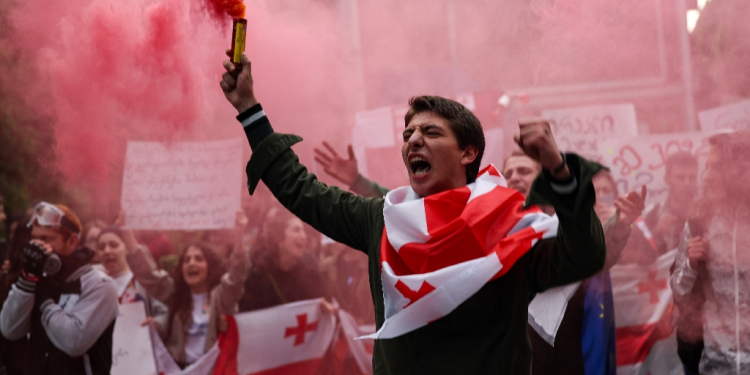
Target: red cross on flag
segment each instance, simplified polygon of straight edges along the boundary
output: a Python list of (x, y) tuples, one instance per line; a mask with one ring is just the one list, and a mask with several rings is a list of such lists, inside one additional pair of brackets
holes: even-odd
[(391, 191), (385, 196), (384, 211), (385, 226), (381, 246), (381, 275), (383, 283), (386, 320), (379, 330), (365, 338), (393, 338), (422, 327), (448, 314), (483, 287), (487, 282), (501, 276), (540, 239), (557, 236), (558, 218), (548, 216), (535, 207), (523, 210), (524, 197), (515, 190), (507, 188), (505, 180), (492, 164), (480, 172), (476, 181), (463, 187), (420, 198), (408, 185)]
[(652, 264), (646, 267), (639, 264), (616, 265), (610, 269), (610, 273), (613, 290), (615, 314), (618, 375), (633, 374), (682, 374), (682, 366), (676, 351), (676, 339), (671, 325), (672, 301), (672, 293), (668, 283), (670, 272), (677, 251), (676, 249), (661, 256)]
[(229, 330), (221, 337), (219, 346), (221, 350), (214, 373), (216, 375), (294, 375), (315, 373), (332, 341), (337, 323), (333, 314), (322, 312), (320, 299), (292, 303), (261, 310), (229, 316)]

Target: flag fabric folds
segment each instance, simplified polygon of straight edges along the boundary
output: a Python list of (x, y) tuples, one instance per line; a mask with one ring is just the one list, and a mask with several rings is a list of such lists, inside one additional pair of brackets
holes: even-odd
[(610, 272), (613, 288), (615, 313), (618, 374), (650, 374), (654, 375), (667, 374), (682, 374), (682, 365), (676, 352), (676, 339), (671, 325), (672, 301), (672, 292), (669, 286), (670, 268), (675, 259), (676, 249), (659, 256), (654, 263), (646, 267), (637, 264), (617, 265), (611, 268)]
[(493, 279), (501, 276), (540, 239), (557, 236), (558, 219), (545, 214), (535, 207), (523, 208), (525, 197), (515, 190), (507, 188), (506, 182), (493, 165), (481, 170), (476, 181), (466, 186), (421, 198), (408, 185), (391, 191), (385, 196), (384, 211), (385, 226), (381, 246), (381, 270), (385, 307), (385, 322), (377, 332), (364, 338), (392, 338), (420, 328), (448, 314)]
[(274, 375), (315, 374), (331, 344), (336, 327), (336, 316), (321, 309), (321, 299), (316, 299), (292, 303), (266, 309), (228, 316), (229, 330), (221, 336), (219, 345), (221, 352), (216, 364), (214, 375)]
[(214, 370), (214, 366), (219, 355), (220, 350), (218, 344), (214, 344), (211, 349), (195, 362), (184, 369), (181, 370), (167, 349), (156, 331), (153, 327), (149, 327), (156, 365), (159, 375), (204, 375), (211, 374)]

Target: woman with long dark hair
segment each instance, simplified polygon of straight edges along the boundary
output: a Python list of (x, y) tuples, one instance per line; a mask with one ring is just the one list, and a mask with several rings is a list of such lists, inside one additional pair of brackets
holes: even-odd
[(703, 337), (690, 337), (694, 339), (703, 339), (704, 345), (701, 356), (695, 359), (700, 374), (746, 374), (750, 372), (750, 325), (746, 322), (750, 313), (750, 253), (745, 248), (750, 242), (750, 131), (740, 131), (729, 134), (718, 134), (709, 138), (710, 147), (703, 176), (704, 195), (698, 202), (685, 228), (675, 261), (675, 269), (670, 280), (676, 302), (681, 311), (681, 319), (690, 312), (695, 331)]
[(247, 271), (247, 256), (242, 245), (242, 231), (248, 220), (241, 212), (236, 221), (237, 230), (235, 244), (228, 267), (213, 246), (199, 242), (188, 245), (179, 258), (177, 266), (171, 276), (165, 271), (158, 269), (153, 258), (145, 246), (138, 246), (127, 254), (128, 262), (139, 283), (143, 285), (149, 293), (169, 306), (169, 313), (166, 325), (161, 331), (164, 344), (179, 366), (184, 368), (198, 359), (216, 343), (222, 315), (237, 313), (237, 303), (243, 292), (243, 284)]
[(302, 300), (324, 297), (326, 289), (323, 284), (323, 279), (318, 268), (319, 262), (315, 255), (310, 252), (308, 248), (309, 243), (303, 222), (287, 210), (282, 208), (271, 207), (276, 212), (265, 214), (266, 220), (252, 250), (254, 262), (245, 283), (246, 292), (239, 304), (240, 311), (250, 311)]

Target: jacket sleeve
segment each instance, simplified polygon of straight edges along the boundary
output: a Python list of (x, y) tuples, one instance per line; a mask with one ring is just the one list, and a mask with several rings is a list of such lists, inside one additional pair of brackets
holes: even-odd
[(235, 314), (237, 303), (242, 298), (244, 289), (244, 284), (248, 271), (248, 256), (242, 247), (234, 250), (230, 257), (230, 266), (228, 272), (223, 275), (220, 282), (212, 291), (212, 300), (219, 304), (217, 311), (223, 314)]
[(674, 269), (670, 277), (670, 285), (674, 293), (679, 296), (685, 296), (691, 292), (698, 276), (698, 271), (691, 268), (689, 264), (689, 260), (687, 252), (687, 244), (692, 238), (688, 224), (686, 223), (682, 233), (676, 256), (675, 255)]
[(168, 307), (163, 303), (148, 295), (150, 308), (149, 311), (149, 316), (153, 318), (156, 324), (156, 330), (163, 338), (166, 334), (166, 328), (168, 321)]
[[(0, 330), (5, 338), (9, 340), (16, 340), (21, 338), (29, 332), (31, 325), (31, 315), (35, 300), (33, 292), (21, 290), (16, 284), (13, 284), (10, 292), (0, 311)], [(21, 277), (18, 282), (23, 282)]]
[(59, 305), (49, 300), (45, 301), (40, 307), (42, 314), (42, 324), (51, 342), (60, 350), (73, 357), (81, 356), (93, 345), (112, 322), (116, 319), (118, 312), (117, 288), (113, 280), (94, 271), (82, 276), (82, 289), (79, 299), (69, 308), (64, 309)]
[(574, 154), (567, 154), (568, 166), (573, 177), (572, 181), (564, 184), (555, 182), (547, 171), (543, 171), (533, 184), (525, 205), (548, 204), (554, 207), (559, 220), (558, 234), (555, 238), (541, 240), (530, 250), (527, 273), (531, 289), (535, 294), (553, 287), (569, 284), (590, 277), (603, 268), (606, 256), (605, 239), (601, 224), (593, 209), (595, 201), (595, 193), (591, 179), (602, 167), (595, 163), (586, 160)]
[[(335, 241), (343, 243), (352, 248), (367, 252), (367, 245), (377, 225), (377, 218), (382, 216), (383, 198), (365, 198), (335, 187), (330, 187), (321, 182), (300, 163), (297, 156), (290, 147), (303, 139), (297, 136), (274, 133), (265, 115), (258, 117), (258, 113), (263, 113), (259, 106), (250, 109), (247, 115), (241, 115), (237, 118), (248, 117), (242, 122), (253, 151), (251, 158), (247, 165), (248, 189), (251, 195), (261, 179), (283, 206), (317, 230)], [(265, 126), (266, 132), (260, 141), (253, 135), (262, 128), (253, 131), (254, 122), (247, 122), (254, 118)]]
[(386, 195), (389, 190), (379, 185), (375, 182), (369, 180), (360, 174), (357, 177), (357, 178), (353, 184), (349, 188), (349, 190), (364, 197), (369, 197), (380, 198)]
[(130, 251), (126, 254), (126, 258), (131, 269), (136, 279), (143, 287), (149, 295), (167, 304), (174, 291), (174, 282), (170, 275), (164, 270), (158, 268), (156, 263), (148, 249), (145, 245), (138, 245), (135, 250)]

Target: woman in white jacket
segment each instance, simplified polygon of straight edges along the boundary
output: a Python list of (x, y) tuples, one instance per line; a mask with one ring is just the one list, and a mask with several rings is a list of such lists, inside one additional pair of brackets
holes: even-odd
[(675, 262), (675, 268), (670, 281), (676, 299), (693, 294), (706, 299), (703, 303), (703, 337), (705, 345), (699, 366), (700, 374), (750, 374), (750, 286), (750, 253), (746, 247), (750, 242), (750, 132), (742, 131), (729, 134), (716, 134), (709, 139), (710, 147), (703, 178), (705, 185), (704, 197), (698, 202), (694, 213), (686, 226)]

